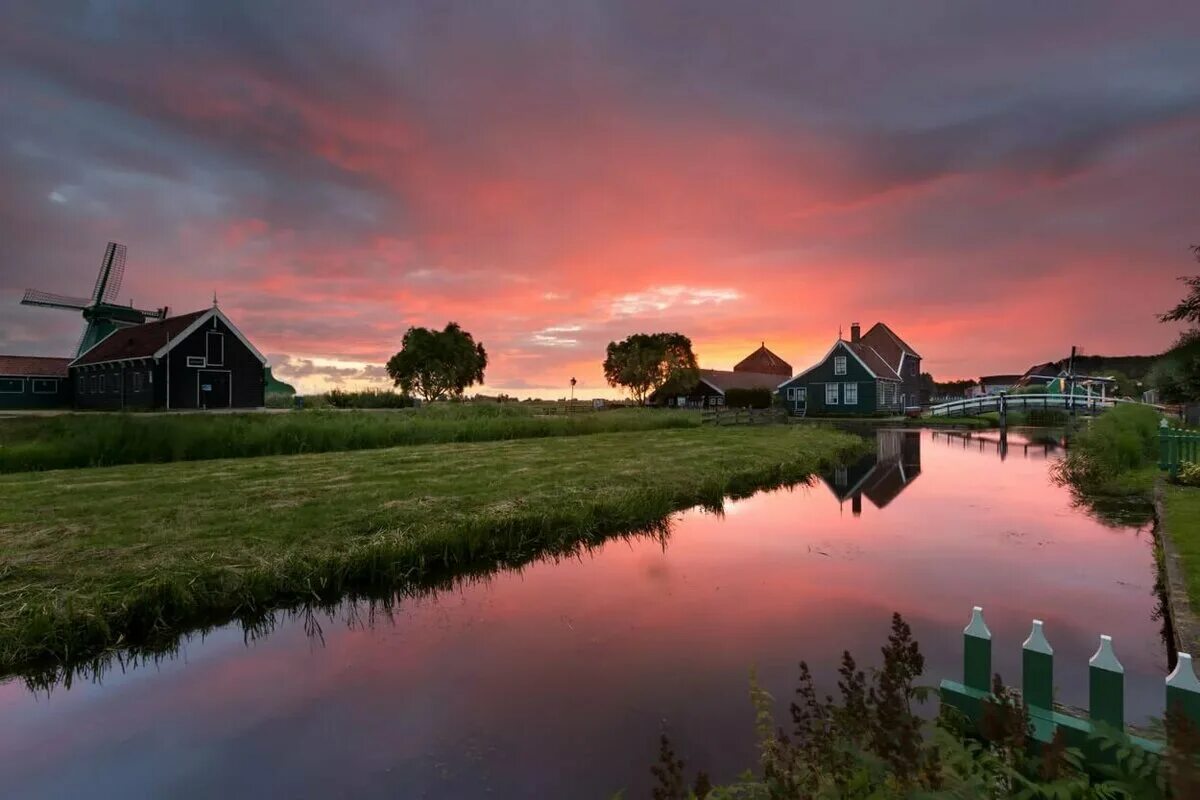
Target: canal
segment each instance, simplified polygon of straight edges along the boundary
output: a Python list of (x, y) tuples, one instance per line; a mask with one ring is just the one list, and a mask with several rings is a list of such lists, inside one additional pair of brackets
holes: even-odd
[(785, 715), (800, 659), (808, 660), (823, 691), (835, 691), (837, 663), (844, 648), (874, 666), (895, 610), (909, 620), (926, 657), (926, 684), (960, 673), (961, 633), (973, 605), (983, 605), (993, 633), (996, 670), (1015, 682), (1030, 618), (1042, 618), (1054, 649), (1061, 701), (1086, 707), (1086, 663), (1102, 633), (1110, 634), (1126, 669), (1128, 718), (1137, 721), (1159, 713), (1167, 656), (1158, 619), (1151, 531), (1145, 521), (1096, 516), (1048, 478), (1057, 446), (1034, 436), (887, 430), (876, 433), (876, 454), (797, 487), (726, 503), (722, 514), (694, 509), (672, 518), (668, 535), (616, 539), (579, 558), (547, 561), (399, 603), (390, 616), (347, 604), (332, 616), (281, 615), (273, 633), (248, 640), (235, 625), (184, 641), (176, 657), (106, 671), (100, 678), (35, 692), (18, 680), (0, 684), (0, 795), (8, 797), (575, 797), (647, 796), (659, 732), (668, 731), (690, 774), (703, 767), (719, 782), (755, 764), (747, 674), (753, 666)]

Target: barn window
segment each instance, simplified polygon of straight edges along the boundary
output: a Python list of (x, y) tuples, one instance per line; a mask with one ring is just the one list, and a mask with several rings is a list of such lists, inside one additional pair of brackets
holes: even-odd
[(97, 375), (94, 374), (90, 376), (90, 389), (92, 394), (97, 393), (99, 384)]
[(56, 394), (58, 390), (58, 383), (57, 379), (41, 378), (34, 378), (32, 381), (32, 392), (35, 394)]
[(847, 372), (847, 358), (844, 356), (836, 356), (834, 359), (834, 371), (835, 375), (845, 375)]
[(219, 366), (223, 365), (224, 348), (224, 335), (216, 331), (207, 331), (206, 336), (207, 366)]
[(188, 356), (185, 364), (189, 367), (206, 367), (206, 359), (202, 356)]
[(139, 392), (143, 390), (144, 382), (144, 377), (143, 373), (139, 371), (132, 372), (132, 390), (135, 392)]
[(838, 405), (838, 384), (834, 383), (830, 383), (825, 385), (825, 403), (828, 405)]
[(102, 394), (107, 391), (106, 379), (107, 375), (99, 375), (99, 387), (98, 391)]
[(77, 391), (81, 394), (87, 394), (87, 379), (82, 373), (77, 376)]
[(24, 378), (0, 378), (0, 393), (24, 393)]
[(858, 401), (858, 387), (857, 383), (847, 383), (843, 385), (843, 390), (844, 404), (849, 405), (857, 405)]

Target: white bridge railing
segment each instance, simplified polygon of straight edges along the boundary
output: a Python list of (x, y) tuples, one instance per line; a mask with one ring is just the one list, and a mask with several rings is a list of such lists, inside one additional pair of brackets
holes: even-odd
[(1067, 409), (1082, 413), (1097, 413), (1120, 404), (1140, 404), (1140, 401), (1109, 397), (1054, 394), (1017, 394), (1013, 395), (993, 395), (952, 401), (932, 406), (927, 410), (930, 416), (971, 416), (994, 411), (1000, 412), (1002, 403), (1006, 404), (1008, 410), (1049, 409)]

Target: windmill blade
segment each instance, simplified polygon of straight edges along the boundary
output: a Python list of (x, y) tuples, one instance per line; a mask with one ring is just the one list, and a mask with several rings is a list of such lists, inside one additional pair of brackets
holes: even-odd
[(122, 283), (126, 260), (126, 245), (110, 241), (106, 248), (105, 254), (92, 296), (94, 302), (112, 303), (116, 300)]
[(91, 300), (28, 289), (20, 303), (24, 305), (81, 310), (88, 308), (91, 304)]

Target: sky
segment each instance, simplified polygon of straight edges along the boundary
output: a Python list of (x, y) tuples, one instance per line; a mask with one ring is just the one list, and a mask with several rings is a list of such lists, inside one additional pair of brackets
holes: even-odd
[(690, 336), (702, 367), (728, 368), (763, 342), (799, 370), (821, 357), (850, 323), (884, 321), (915, 347), (937, 380), (1010, 372), (1066, 355), (1072, 344), (1091, 354), (1142, 354), (1163, 351), (1179, 331), (1154, 319), (1182, 295), (1175, 277), (1198, 271), (1187, 246), (1200, 242), (1200, 3), (1005, 2), (1001, 3), (787, 2), (401, 2), (284, 0), (249, 3), (6, 0), (0, 20), (0, 352), (68, 356), (82, 331), (77, 315), (17, 305), (25, 287), (87, 295), (109, 239), (129, 246), (123, 300), (185, 312), (218, 302), (283, 376), (304, 390), (389, 384), (382, 368), (409, 326), (463, 325), (489, 350), (485, 391), (558, 398), (576, 376), (579, 396), (611, 395), (600, 370), (606, 343), (636, 332), (678, 331)]

